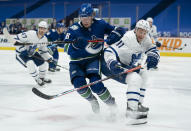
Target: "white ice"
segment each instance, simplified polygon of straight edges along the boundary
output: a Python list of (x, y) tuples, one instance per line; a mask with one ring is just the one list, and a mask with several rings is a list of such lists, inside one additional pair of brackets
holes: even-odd
[[(1, 51), (0, 52), (0, 131), (46, 131), (190, 131), (191, 129), (191, 58), (177, 57), (162, 57), (159, 66), (159, 70), (151, 72), (150, 85), (147, 90), (144, 105), (150, 108), (147, 124), (135, 126), (126, 125), (125, 113), (126, 105), (126, 86), (112, 80), (108, 80), (104, 82), (106, 87), (108, 87), (111, 93), (116, 99), (118, 107), (118, 114), (114, 120), (111, 121), (108, 107), (101, 101), (99, 101), (101, 106), (101, 114), (97, 116), (93, 114), (89, 103), (75, 92), (50, 100), (43, 99), (33, 94), (31, 90), (35, 83), (24, 67), (16, 61), (14, 51)], [(73, 88), (69, 79), (69, 72), (63, 69), (59, 72), (53, 73), (48, 73), (48, 75), (53, 81), (53, 83), (40, 90), (47, 94), (56, 94)], [(66, 54), (60, 52), (60, 57), (59, 64), (65, 67), (68, 67), (68, 58)]]

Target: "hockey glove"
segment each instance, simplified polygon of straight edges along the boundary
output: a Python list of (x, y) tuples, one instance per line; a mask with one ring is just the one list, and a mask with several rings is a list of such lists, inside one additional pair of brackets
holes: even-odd
[(37, 45), (33, 46), (29, 46), (29, 49), (27, 51), (29, 57), (31, 57), (35, 54), (37, 47)]
[(46, 61), (50, 64), (52, 64), (56, 66), (57, 64), (57, 62), (52, 58), (54, 57), (51, 57)]
[(57, 44), (53, 44), (49, 46), (48, 47), (48, 51), (50, 55), (53, 55), (57, 48)]
[(117, 61), (115, 60), (111, 62), (109, 66), (110, 69), (113, 74), (117, 74), (124, 71), (124, 70), (125, 69), (121, 68), (121, 64)]
[(155, 68), (157, 65), (159, 61), (160, 57), (156, 52), (149, 52), (147, 55), (147, 61), (146, 59), (147, 65), (147, 69), (149, 70), (151, 68)]
[(78, 37), (76, 40), (76, 42), (77, 43), (73, 44), (76, 48), (81, 48), (82, 49), (86, 47), (87, 44), (88, 46), (88, 43), (86, 39), (82, 37)]
[(122, 38), (125, 33), (125, 29), (121, 27), (117, 27), (115, 30), (113, 30), (107, 38), (106, 41), (107, 44), (110, 45), (118, 41)]
[(155, 43), (157, 47), (161, 47), (161, 43), (158, 41), (155, 42)]

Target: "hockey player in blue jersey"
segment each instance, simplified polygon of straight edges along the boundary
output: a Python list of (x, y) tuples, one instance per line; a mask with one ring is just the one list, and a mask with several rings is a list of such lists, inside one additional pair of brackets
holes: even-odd
[[(46, 35), (48, 39), (48, 41), (53, 41), (51, 42), (58, 41), (63, 41), (65, 37), (65, 27), (63, 23), (57, 23), (56, 27), (56, 31), (55, 29), (50, 30)], [(57, 46), (58, 48), (58, 46), (62, 48), (64, 47), (64, 44), (53, 44), (48, 46), (49, 52), (52, 55), (55, 62), (56, 63), (49, 63), (49, 71), (53, 72), (58, 71), (60, 71), (60, 68), (56, 67), (57, 64), (59, 59), (59, 54)]]
[(134, 67), (142, 63), (147, 63), (146, 70), (139, 70), (113, 78), (117, 81), (124, 84), (128, 84), (127, 87), (127, 93), (126, 91), (127, 99), (127, 111), (126, 109), (129, 124), (143, 124), (147, 122), (147, 114), (149, 110), (147, 107), (142, 106), (143, 100), (145, 94), (146, 88), (148, 85), (148, 70), (149, 70), (156, 67), (159, 61), (160, 57), (159, 52), (156, 47), (152, 43), (152, 41), (148, 34), (149, 29), (149, 24), (148, 22), (144, 20), (139, 20), (141, 21), (138, 21), (134, 30), (128, 31), (127, 31), (121, 39), (121, 40), (112, 45), (104, 50), (104, 53), (102, 59), (102, 73), (107, 76), (111, 76), (113, 74), (117, 74), (122, 72), (126, 69), (129, 69)]
[[(70, 70), (69, 68), (71, 81), (74, 86), (74, 88), (78, 88), (82, 86), (87, 84), (86, 79), (87, 77), (89, 80), (89, 82), (93, 82), (101, 79), (100, 74), (100, 54), (103, 48), (104, 44), (103, 42), (95, 43), (88, 43), (87, 40), (95, 40), (102, 39), (103, 41), (105, 34), (109, 35), (106, 41), (109, 45), (117, 41), (121, 38), (125, 31), (121, 28), (116, 28), (105, 22), (104, 20), (93, 18), (93, 9), (91, 5), (92, 4), (82, 4), (79, 12), (79, 16), (80, 20), (78, 23), (74, 23), (68, 30), (66, 34), (65, 41), (75, 41), (77, 42), (65, 45), (65, 49), (70, 57), (70, 64), (69, 62)], [(78, 91), (79, 94), (90, 102), (91, 106), (94, 113), (99, 113), (100, 109), (99, 104), (97, 99), (92, 93), (92, 92), (96, 93), (101, 100), (105, 103), (110, 106), (114, 106), (115, 105), (115, 101), (114, 97), (112, 97), (109, 91), (104, 85), (102, 82), (90, 86), (90, 87), (79, 90)]]

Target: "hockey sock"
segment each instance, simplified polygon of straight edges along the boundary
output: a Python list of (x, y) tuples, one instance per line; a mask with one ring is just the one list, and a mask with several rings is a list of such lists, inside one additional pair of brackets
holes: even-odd
[(48, 64), (49, 63), (45, 62), (43, 64), (39, 66), (39, 77), (41, 78), (45, 78), (48, 68)]
[[(89, 101), (96, 100), (95, 96), (93, 95), (89, 87), (85, 88), (82, 89), (77, 91), (81, 96)], [(73, 80), (73, 83), (75, 88), (78, 88), (82, 86), (87, 84), (85, 78), (81, 76), (77, 76), (79, 77), (75, 77)]]
[(99, 94), (98, 95), (101, 100), (105, 103), (109, 105), (115, 105), (115, 98), (112, 97), (108, 89), (104, 87), (104, 90)]
[(35, 64), (31, 59), (30, 61), (29, 61), (26, 63), (27, 69), (30, 74), (35, 80), (38, 79), (39, 75), (38, 77), (38, 72), (37, 68)]
[(140, 96), (140, 88), (142, 83), (142, 79), (141, 79), (140, 75), (135, 72), (131, 73), (130, 72), (127, 76), (126, 81), (128, 83), (128, 87), (127, 92), (126, 91), (128, 105), (131, 109), (136, 110), (138, 109), (138, 104)]

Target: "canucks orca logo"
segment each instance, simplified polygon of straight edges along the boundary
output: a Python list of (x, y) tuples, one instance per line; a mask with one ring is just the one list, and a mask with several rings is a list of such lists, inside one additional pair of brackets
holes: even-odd
[[(102, 50), (103, 46), (104, 43), (102, 42), (89, 42), (89, 44), (85, 47), (87, 48), (85, 48), (88, 53), (92, 54), (96, 54), (100, 52)], [(92, 37), (92, 40), (98, 40), (98, 38), (94, 35), (90, 37)]]

